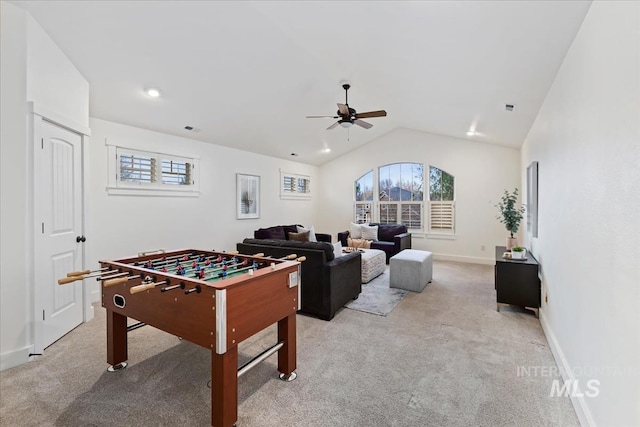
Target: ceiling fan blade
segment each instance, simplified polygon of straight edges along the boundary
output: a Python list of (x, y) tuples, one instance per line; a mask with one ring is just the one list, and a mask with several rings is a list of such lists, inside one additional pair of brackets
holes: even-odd
[(345, 104), (337, 103), (338, 109), (341, 115), (349, 115), (349, 109)]
[(330, 118), (337, 119), (340, 117), (338, 116), (306, 116), (306, 118)]
[(362, 127), (366, 129), (373, 127), (373, 125), (369, 123), (359, 119), (355, 119), (353, 123)]
[(373, 111), (360, 113), (356, 113), (356, 118), (358, 119), (363, 118), (384, 117), (387, 115), (386, 111), (384, 110), (379, 110), (377, 111)]
[(339, 121), (337, 122), (336, 122), (327, 128), (326, 130), (330, 130), (338, 126), (339, 125)]

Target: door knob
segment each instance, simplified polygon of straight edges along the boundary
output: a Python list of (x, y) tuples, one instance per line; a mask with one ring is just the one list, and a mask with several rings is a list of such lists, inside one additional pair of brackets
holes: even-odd
[(84, 236), (77, 236), (76, 238), (76, 242), (81, 243), (79, 242), (84, 242), (86, 241), (86, 237)]

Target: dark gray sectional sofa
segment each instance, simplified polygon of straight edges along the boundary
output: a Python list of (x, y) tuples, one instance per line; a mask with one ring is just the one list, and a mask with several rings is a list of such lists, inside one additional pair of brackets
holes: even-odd
[(332, 244), (327, 242), (304, 242), (274, 239), (247, 239), (237, 245), (237, 249), (240, 253), (247, 254), (263, 253), (266, 255), (280, 258), (295, 253), (298, 257), (305, 256), (306, 260), (301, 263), (301, 313), (317, 317), (324, 320), (331, 320), (335, 315), (346, 303), (358, 297), (361, 292), (361, 253), (351, 253), (335, 258)]

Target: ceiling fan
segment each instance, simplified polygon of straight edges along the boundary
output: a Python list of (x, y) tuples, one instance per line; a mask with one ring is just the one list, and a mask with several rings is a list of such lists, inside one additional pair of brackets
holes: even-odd
[(360, 119), (367, 118), (383, 117), (387, 115), (386, 111), (381, 110), (359, 113), (348, 105), (348, 91), (351, 86), (347, 83), (342, 85), (345, 91), (345, 104), (337, 103), (338, 109), (335, 116), (305, 116), (308, 118), (327, 118), (340, 119), (326, 129), (328, 130), (333, 129), (339, 125), (346, 128), (350, 127), (355, 124), (366, 129), (370, 129), (373, 125)]

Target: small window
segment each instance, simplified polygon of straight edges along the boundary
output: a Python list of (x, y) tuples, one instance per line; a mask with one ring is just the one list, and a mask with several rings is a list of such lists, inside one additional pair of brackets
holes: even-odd
[(162, 180), (163, 184), (176, 185), (190, 185), (191, 181), (191, 163), (168, 160), (162, 160)]
[(181, 196), (199, 196), (199, 189), (195, 174), (197, 159), (129, 149), (124, 147), (108, 146), (109, 154), (109, 183), (107, 190), (109, 194), (166, 195)]
[(311, 188), (310, 184), (311, 180), (309, 176), (289, 173), (281, 171), (281, 198), (285, 199), (292, 198), (311, 198)]
[(120, 153), (120, 166), (119, 179), (121, 182), (125, 182), (145, 184), (150, 184), (155, 182), (155, 177), (156, 159), (149, 156), (126, 153)]
[(454, 210), (455, 206), (454, 196), (455, 192), (455, 181), (453, 176), (438, 168), (430, 166), (429, 171), (429, 229), (431, 232), (451, 234), (454, 232), (455, 220)]

